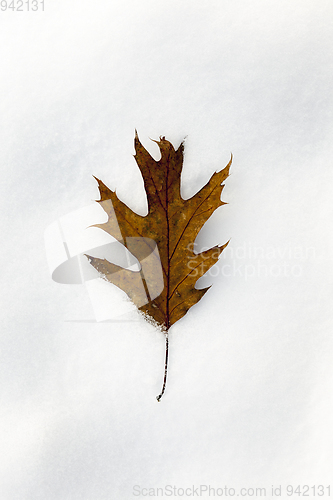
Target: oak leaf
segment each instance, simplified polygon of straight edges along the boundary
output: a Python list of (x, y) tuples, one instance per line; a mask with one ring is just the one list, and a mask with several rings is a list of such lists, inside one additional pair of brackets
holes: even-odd
[(208, 271), (218, 260), (219, 256), (228, 243), (199, 253), (194, 253), (194, 242), (202, 227), (216, 209), (224, 203), (220, 198), (223, 187), (223, 181), (228, 177), (232, 159), (225, 168), (213, 174), (207, 183), (193, 196), (186, 200), (182, 198), (180, 190), (184, 151), (184, 142), (175, 150), (172, 144), (162, 136), (157, 142), (162, 156), (157, 162), (142, 145), (136, 131), (135, 138), (135, 159), (143, 177), (148, 204), (148, 213), (145, 217), (138, 215), (119, 199), (115, 192), (108, 188), (101, 180), (97, 179), (100, 195), (100, 204), (108, 216), (108, 222), (94, 226), (101, 228), (122, 243), (137, 258), (141, 265), (139, 272), (123, 268), (104, 259), (87, 256), (92, 266), (108, 281), (122, 289), (145, 315), (147, 319), (152, 319), (166, 332), (166, 353), (165, 378), (162, 392), (157, 399), (159, 400), (165, 390), (168, 349), (168, 331), (171, 326), (185, 315), (189, 309), (199, 301), (210, 287), (199, 289), (195, 288), (196, 281)]

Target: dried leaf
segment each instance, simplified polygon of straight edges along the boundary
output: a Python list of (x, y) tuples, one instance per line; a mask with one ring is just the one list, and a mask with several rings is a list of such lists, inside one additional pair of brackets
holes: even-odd
[(198, 254), (194, 252), (194, 242), (201, 228), (215, 210), (224, 203), (220, 199), (224, 181), (228, 176), (232, 158), (224, 169), (213, 174), (205, 186), (189, 199), (185, 200), (181, 197), (180, 186), (184, 146), (183, 142), (176, 151), (172, 144), (162, 136), (157, 142), (161, 153), (161, 159), (156, 162), (142, 145), (136, 132), (135, 139), (135, 158), (143, 177), (148, 203), (148, 214), (142, 217), (134, 212), (118, 198), (116, 194), (97, 178), (100, 194), (99, 202), (109, 217), (106, 223), (96, 225), (125, 245), (141, 264), (141, 270), (137, 272), (122, 268), (105, 260), (87, 256), (90, 262), (106, 280), (123, 289), (141, 311), (151, 318), (167, 332), (171, 326), (185, 315), (188, 310), (200, 300), (210, 287), (199, 289), (195, 288), (195, 282), (216, 263), (220, 254), (227, 245), (217, 246)]

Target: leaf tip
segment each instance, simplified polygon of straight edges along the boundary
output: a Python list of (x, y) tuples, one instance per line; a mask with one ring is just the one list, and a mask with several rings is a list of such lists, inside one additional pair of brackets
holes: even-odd
[(134, 157), (136, 156), (137, 152), (136, 148), (138, 144), (141, 145), (141, 144), (138, 134), (137, 130), (135, 127), (135, 131), (134, 146), (136, 151), (136, 155), (135, 153)]
[(225, 244), (219, 245), (218, 246), (219, 249), (221, 249), (220, 256), (222, 252), (225, 248), (226, 248), (231, 240), (231, 237)]

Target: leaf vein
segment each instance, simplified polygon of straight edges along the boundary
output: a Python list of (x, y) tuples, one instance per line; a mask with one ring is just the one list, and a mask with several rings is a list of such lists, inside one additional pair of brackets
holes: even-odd
[(196, 209), (190, 217), (183, 230), (179, 238), (176, 243), (175, 247), (170, 258), (170, 262), (172, 258), (184, 234), (189, 224), (195, 215), (196, 212), (205, 201), (206, 201), (217, 186), (218, 184), (222, 185), (221, 184), (219, 180), (214, 186), (213, 188), (207, 195), (204, 199), (196, 208)]

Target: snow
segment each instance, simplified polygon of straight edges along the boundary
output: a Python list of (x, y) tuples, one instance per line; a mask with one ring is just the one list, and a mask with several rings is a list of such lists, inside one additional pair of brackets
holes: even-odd
[[(208, 497), (209, 485), (219, 497), (223, 487), (234, 488), (236, 497), (242, 488), (266, 488), (266, 498), (273, 498), (272, 489), (281, 486), (281, 498), (288, 498), (286, 486), (329, 486), (333, 464), (332, 401), (333, 374), (332, 365), (332, 156), (332, 3), (325, 0), (179, 1), (126, 0), (107, 2), (45, 1), (45, 12), (2, 11), (0, 16), (1, 200), (2, 268), (0, 354), (1, 358), (0, 475), (1, 500), (101, 500), (190, 495), (202, 484), (201, 497)], [(143, 216), (147, 209), (142, 180), (132, 155), (135, 127), (143, 144), (157, 157), (159, 147), (149, 140), (163, 135), (176, 146), (186, 137), (182, 193), (186, 199), (196, 192), (214, 172), (227, 165), (232, 151), (234, 161), (221, 198), (228, 203), (217, 210), (197, 238), (198, 250), (231, 241), (211, 273), (200, 280), (200, 286), (214, 285), (200, 302), (170, 330), (168, 387), (160, 403), (155, 400), (162, 387), (164, 368), (164, 335), (129, 308), (122, 292), (110, 292), (110, 320), (97, 322), (85, 285), (64, 285), (51, 280), (44, 243), (44, 231), (53, 223), (85, 207), (98, 197), (94, 175), (116, 190), (119, 197)]]

